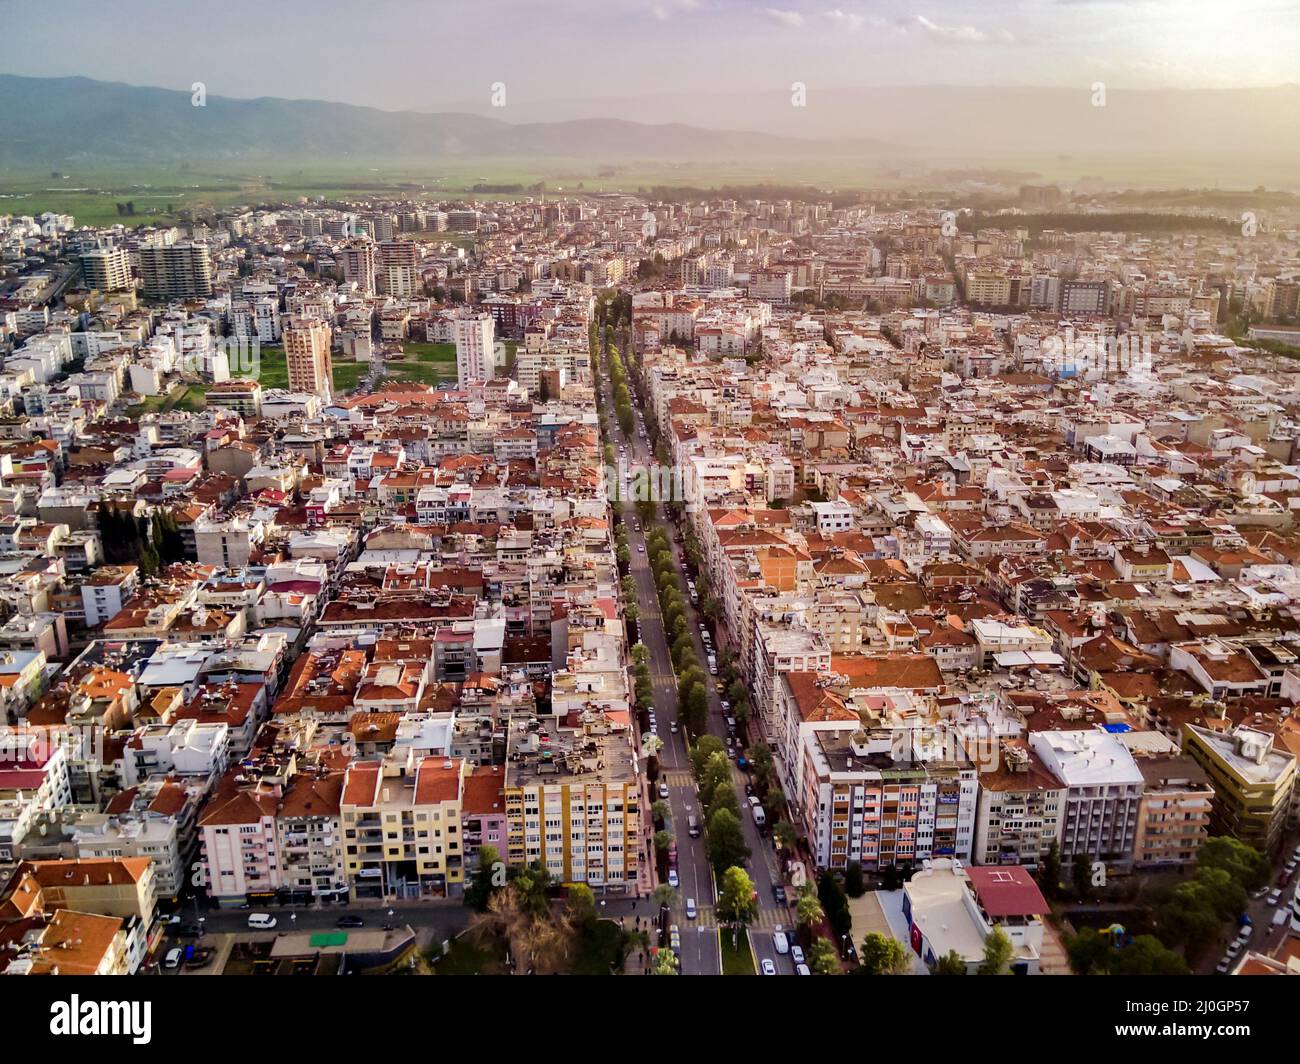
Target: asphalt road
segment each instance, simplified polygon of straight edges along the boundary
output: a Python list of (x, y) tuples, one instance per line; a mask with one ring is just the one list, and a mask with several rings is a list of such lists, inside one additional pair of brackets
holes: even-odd
[[(378, 929), (387, 923), (432, 929), (446, 939), (464, 929), (472, 915), (471, 911), (456, 901), (451, 902), (395, 903), (388, 905), (331, 906), (320, 908), (270, 905), (261, 909), (208, 909), (199, 912), (205, 934), (248, 932), (248, 916), (251, 911), (267, 912), (277, 919), (276, 931), (308, 930), (334, 930), (338, 919), (344, 915), (359, 915), (365, 922), (365, 928)], [(182, 906), (178, 911), (184, 925), (196, 924), (195, 907), (192, 902)], [(168, 930), (168, 939), (178, 937), (179, 926), (170, 926)]]
[[(657, 732), (664, 745), (660, 752), (661, 780), (668, 783), (674, 835), (677, 843), (680, 884), (674, 918), (682, 932), (682, 970), (684, 974), (720, 974), (713, 877), (702, 838), (690, 839), (687, 832), (687, 817), (692, 814), (704, 822), (691, 771), (683, 733), (672, 734), (670, 724), (678, 718), (677, 689), (653, 576), (644, 547), (644, 528), (639, 527), (633, 503), (624, 499), (620, 509), (629, 530), (630, 570), (638, 588), (640, 638), (647, 648), (655, 696)], [(782, 882), (770, 836), (760, 833), (746, 807), (740, 821), (752, 855), (746, 866), (758, 893), (759, 911), (751, 937), (758, 966), (765, 955), (775, 959), (778, 972), (793, 973), (788, 958), (777, 955), (770, 932), (778, 926), (792, 927), (791, 911), (774, 903), (772, 885)], [(630, 438), (624, 436), (615, 418), (613, 397), (605, 383), (607, 438), (616, 447), (626, 444), (628, 465), (655, 461), (648, 444), (636, 430)], [(715, 684), (708, 684), (709, 732), (726, 742), (727, 730)], [(686, 611), (699, 661), (708, 660), (699, 627), (703, 618), (687, 600)], [(733, 786), (744, 807), (746, 775), (732, 764)], [(694, 899), (698, 913), (695, 922), (686, 920), (684, 908), (687, 898)], [(685, 574), (685, 560), (674, 540), (671, 546), (677, 566)], [(656, 506), (656, 520), (672, 531), (661, 506)]]

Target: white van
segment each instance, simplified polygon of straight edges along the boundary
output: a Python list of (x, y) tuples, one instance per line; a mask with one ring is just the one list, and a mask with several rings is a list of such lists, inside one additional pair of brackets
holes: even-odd
[(765, 813), (761, 805), (755, 804), (750, 807), (755, 825), (761, 828), (765, 825)]
[(784, 955), (790, 952), (790, 948), (789, 941), (785, 933), (780, 930), (776, 930), (773, 935), (774, 946), (778, 954)]
[(277, 924), (277, 919), (273, 915), (265, 913), (250, 913), (248, 917), (248, 928), (256, 930), (267, 930), (274, 929)]

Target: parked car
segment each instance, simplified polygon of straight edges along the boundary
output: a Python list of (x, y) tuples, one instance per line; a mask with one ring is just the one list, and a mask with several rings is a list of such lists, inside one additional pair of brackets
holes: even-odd
[(792, 945), (790, 952), (792, 961), (797, 965), (801, 965), (805, 963), (805, 958), (804, 953), (801, 947), (797, 945)]
[(194, 950), (191, 954), (186, 957), (184, 964), (187, 969), (196, 969), (204, 967), (211, 962), (215, 953), (215, 949), (208, 947), (202, 947)]
[(795, 970), (797, 975), (809, 976), (812, 974), (809, 966), (805, 963), (796, 964)]
[(783, 906), (787, 904), (787, 895), (784, 886), (780, 884), (774, 884), (772, 890), (774, 900), (776, 904)]
[(183, 948), (178, 947), (174, 947), (165, 954), (163, 965), (164, 969), (173, 970), (177, 968), (181, 965), (184, 954)]
[(178, 932), (181, 937), (201, 937), (204, 932), (202, 926), (196, 923), (186, 924), (181, 925)]
[(1225, 956), (1218, 964), (1215, 970), (1217, 974), (1226, 974), (1231, 966), (1231, 959)]
[(1274, 888), (1267, 894), (1267, 904), (1275, 907), (1281, 902), (1282, 892), (1280, 888)]
[(676, 889), (679, 885), (679, 876), (676, 869), (670, 869), (668, 873), (668, 885)]
[(665, 799), (669, 798), (670, 794), (669, 788), (666, 782), (660, 782), (658, 789), (659, 798)]
[(769, 958), (763, 958), (762, 963), (762, 974), (773, 976), (777, 974), (774, 962)]

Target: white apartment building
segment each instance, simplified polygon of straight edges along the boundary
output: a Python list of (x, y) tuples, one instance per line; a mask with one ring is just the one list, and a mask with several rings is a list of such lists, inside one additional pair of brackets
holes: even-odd
[(472, 381), (488, 380), (495, 376), (494, 338), (495, 324), (490, 314), (476, 314), (455, 319), (455, 339), (459, 385), (463, 387)]
[(1139, 810), (1146, 781), (1127, 746), (1108, 731), (1096, 730), (1046, 731), (1030, 733), (1029, 744), (1046, 769), (1067, 788), (1061, 830), (1061, 860), (1067, 865), (1078, 859), (1124, 870), (1131, 867), (1138, 828)]

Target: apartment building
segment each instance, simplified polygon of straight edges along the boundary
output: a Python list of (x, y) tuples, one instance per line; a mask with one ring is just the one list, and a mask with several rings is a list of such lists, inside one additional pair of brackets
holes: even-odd
[(129, 253), (123, 247), (108, 248), (92, 249), (81, 254), (80, 259), (83, 279), (86, 287), (103, 292), (119, 291), (132, 288), (132, 273)]
[(456, 318), (454, 326), (457, 363), (458, 383), (463, 389), (469, 382), (488, 380), (495, 376), (494, 336), (495, 324), (492, 315), (479, 313)]
[(587, 711), (564, 722), (549, 718), (515, 721), (507, 737), (506, 772), (504, 795), (508, 830), (506, 858), (511, 865), (541, 861), (555, 878), (564, 883), (584, 883), (600, 893), (643, 893), (648, 887), (641, 819), (642, 785), (626, 717), (613, 717), (598, 711)]
[(1137, 763), (1146, 783), (1139, 808), (1138, 829), (1135, 841), (1134, 862), (1138, 868), (1193, 865), (1202, 843), (1208, 836), (1215, 792), (1203, 767), (1191, 755), (1166, 756), (1138, 756)]
[(443, 897), (459, 894), (464, 884), (464, 852), (461, 839), (461, 817), (466, 766), (464, 760), (435, 757), (416, 758), (413, 753), (404, 760), (354, 761), (347, 770), (340, 803), (340, 826), (344, 862), (352, 899)]
[(277, 813), (277, 846), (281, 859), (281, 881), (284, 890), (291, 899), (304, 902), (319, 899), (342, 898), (348, 895), (347, 871), (341, 826), (341, 805), (345, 779), (344, 773), (326, 770), (311, 770), (296, 774), (285, 792)]
[(139, 248), (140, 272), (144, 297), (149, 299), (168, 300), (200, 299), (212, 295), (213, 287), (210, 255), (207, 245), (199, 242), (179, 243), (146, 243)]
[(839, 727), (805, 732), (798, 768), (787, 795), (797, 826), (808, 842), (818, 868), (844, 869), (854, 861), (870, 869), (913, 867), (930, 858), (942, 856), (969, 860), (973, 838), (978, 784), (975, 767), (968, 759), (946, 760), (938, 752), (931, 761), (897, 754), (921, 754), (908, 737), (885, 730), (868, 731)]
[(324, 397), (328, 402), (332, 397), (333, 388), (332, 373), (331, 330), (328, 323), (318, 320), (296, 319), (284, 330), (283, 339), (288, 371), (288, 382), (290, 390)]
[(1050, 773), (1065, 786), (1065, 806), (1061, 826), (1061, 860), (1068, 865), (1075, 861), (1100, 862), (1124, 872), (1132, 867), (1138, 828), (1139, 810), (1146, 783), (1129, 749), (1114, 735), (1104, 729), (1063, 731), (1039, 731), (1030, 733), (1030, 747)]
[(1204, 770), (1214, 791), (1209, 822), (1210, 833), (1230, 835), (1268, 854), (1275, 854), (1281, 846), (1291, 810), (1296, 781), (1297, 756), (1276, 746), (1275, 735), (1244, 726), (1222, 731), (1187, 722), (1183, 732), (1183, 748)]
[(349, 242), (339, 252), (345, 283), (356, 284), (360, 293), (367, 296), (376, 294), (376, 266), (377, 256), (375, 243), (368, 239), (358, 239)]
[(1048, 852), (1054, 840), (1059, 844), (1066, 806), (1066, 788), (1046, 768), (1024, 740), (1005, 740), (1000, 743), (997, 768), (980, 773), (972, 859), (978, 865), (1020, 865), (1035, 867)]

